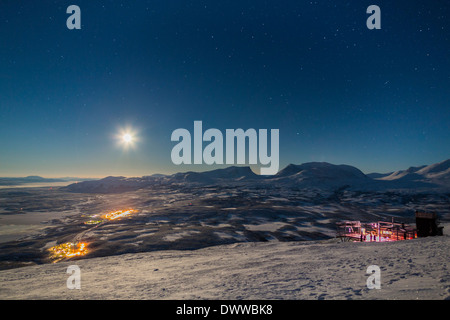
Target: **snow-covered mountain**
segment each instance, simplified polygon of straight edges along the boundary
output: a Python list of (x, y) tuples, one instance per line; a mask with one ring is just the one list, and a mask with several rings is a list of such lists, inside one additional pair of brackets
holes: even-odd
[(221, 169), (217, 169), (209, 171), (203, 172), (195, 172), (177, 173), (163, 180), (169, 183), (187, 183), (191, 182), (194, 183), (206, 184), (225, 183), (231, 181), (245, 181), (257, 179), (262, 178), (256, 174), (248, 167), (239, 167), (233, 166), (227, 168)]
[(149, 186), (155, 183), (163, 177), (155, 177), (151, 176), (139, 177), (128, 178), (120, 176), (114, 177), (115, 176), (110, 176), (105, 178), (97, 180), (93, 180), (80, 182), (75, 183), (63, 188), (69, 191), (75, 192), (86, 193), (110, 193), (123, 192), (135, 190), (140, 189), (144, 187)]
[(314, 187), (321, 188), (365, 185), (372, 182), (372, 179), (368, 177), (358, 169), (352, 166), (346, 165), (335, 165), (324, 162), (311, 162), (298, 165), (290, 164), (269, 180), (273, 182), (292, 184), (301, 187)]
[(450, 159), (438, 163), (426, 166), (412, 167), (406, 170), (397, 171), (385, 176), (382, 176), (376, 179), (378, 180), (385, 181), (412, 183), (419, 182), (432, 184), (442, 186), (450, 186)]
[(416, 178), (417, 176), (416, 172), (425, 167), (427, 166), (421, 166), (419, 167), (411, 167), (405, 170), (400, 170), (386, 174), (379, 174), (379, 178), (378, 176), (377, 179), (386, 180), (394, 180), (401, 179), (405, 178), (411, 180), (411, 178)]
[(447, 160), (442, 162), (427, 166), (417, 171), (417, 173), (426, 177), (430, 179), (439, 178), (447, 179), (447, 181), (450, 176), (450, 159)]
[(148, 176), (128, 178), (124, 177), (107, 177), (103, 179), (92, 181), (85, 181), (70, 185), (64, 188), (72, 192), (95, 193), (110, 193), (130, 191), (158, 185), (214, 185), (245, 184), (278, 185), (288, 187), (313, 188), (320, 189), (333, 189), (345, 187), (354, 189), (369, 190), (407, 189), (428, 188), (450, 188), (450, 159), (445, 161), (428, 166), (412, 167), (408, 169), (386, 174), (380, 174), (376, 173), (367, 175), (355, 167), (348, 165), (336, 165), (324, 162), (311, 162), (298, 165), (290, 164), (275, 175), (271, 176), (261, 176), (256, 174), (248, 167), (239, 167), (235, 166), (203, 172), (195, 172), (191, 171), (169, 175), (156, 174)]

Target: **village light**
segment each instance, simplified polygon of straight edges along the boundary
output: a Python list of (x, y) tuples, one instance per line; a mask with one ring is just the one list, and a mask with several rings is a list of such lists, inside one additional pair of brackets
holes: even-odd
[(130, 209), (128, 210), (120, 210), (113, 212), (108, 213), (102, 216), (105, 219), (109, 220), (113, 220), (130, 215), (130, 214), (138, 212), (136, 211), (138, 210)]
[(101, 220), (87, 220), (89, 221), (85, 221), (84, 224), (87, 225), (92, 225), (99, 224), (103, 221)]
[[(87, 247), (87, 243), (83, 242), (68, 242), (66, 243), (60, 244), (52, 247), (47, 250), (50, 252), (50, 257), (55, 263), (64, 259), (71, 258), (84, 255), (88, 253)], [(129, 209), (127, 210), (120, 210), (104, 214), (101, 218), (108, 220), (113, 220), (121, 218), (137, 212), (139, 210)], [(101, 224), (104, 220), (89, 220), (84, 222), (85, 225), (92, 225)], [(93, 216), (98, 216), (97, 214)]]
[(48, 249), (50, 252), (50, 258), (54, 260), (54, 262), (57, 262), (61, 260), (66, 258), (70, 258), (87, 254), (87, 244), (83, 242), (74, 243), (72, 242), (67, 242), (69, 243), (65, 243), (54, 246)]

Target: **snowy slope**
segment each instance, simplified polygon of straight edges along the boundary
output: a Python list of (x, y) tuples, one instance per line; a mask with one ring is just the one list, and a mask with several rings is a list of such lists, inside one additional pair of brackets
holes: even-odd
[(450, 159), (438, 163), (426, 166), (414, 167), (408, 168), (410, 169), (393, 172), (392, 174), (379, 178), (378, 180), (386, 181), (409, 182), (420, 182), (438, 185), (443, 186), (450, 186)]
[(402, 170), (396, 171), (390, 174), (380, 178), (382, 179), (380, 180), (386, 180), (407, 179), (414, 179), (421, 178), (420, 174), (415, 173), (426, 166), (422, 166), (420, 167), (411, 167), (406, 170)]
[(423, 168), (418, 171), (419, 174), (424, 175), (428, 177), (432, 177), (438, 175), (448, 174), (449, 173), (450, 165), (450, 159), (445, 161), (444, 161), (431, 165), (427, 166)]
[[(0, 299), (219, 299), (338, 299), (342, 300), (353, 299), (411, 300), (420, 299), (450, 299), (450, 236), (440, 236), (388, 243), (342, 243), (330, 241), (320, 242), (275, 242), (243, 243), (217, 246), (191, 251), (164, 251), (130, 254), (65, 262), (0, 271)], [(68, 265), (77, 264), (81, 270), (81, 290), (69, 290), (66, 286)], [(366, 283), (369, 276), (366, 272), (369, 265), (378, 265), (381, 270), (381, 289), (368, 289)]]
[(445, 185), (450, 185), (450, 159), (445, 161), (425, 167), (417, 172), (419, 174), (427, 178), (428, 180), (438, 184)]

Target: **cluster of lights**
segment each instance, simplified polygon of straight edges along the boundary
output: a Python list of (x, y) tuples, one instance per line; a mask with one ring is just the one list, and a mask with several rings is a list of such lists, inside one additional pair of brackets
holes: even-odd
[[(87, 254), (87, 244), (83, 242), (69, 242), (54, 246), (48, 249), (50, 253), (50, 258), (55, 262), (68, 258), (80, 256)], [(100, 217), (104, 220), (98, 220), (92, 219), (84, 222), (85, 225), (96, 225), (101, 223), (105, 220), (111, 220), (115, 220), (129, 215), (138, 211), (133, 209), (129, 209), (127, 210), (120, 210), (104, 214), (104, 215)], [(99, 215), (94, 215), (97, 217)]]
[(108, 213), (102, 216), (102, 218), (109, 220), (113, 220), (127, 216), (133, 213), (137, 212), (137, 210), (129, 209), (127, 210), (120, 210)]
[(87, 220), (89, 221), (85, 221), (84, 224), (87, 225), (93, 225), (98, 224), (102, 222), (102, 220)]
[(86, 249), (87, 244), (82, 242), (77, 243), (67, 242), (69, 243), (65, 243), (54, 246), (50, 248), (49, 248), (51, 260), (52, 258), (56, 262), (66, 258), (70, 258), (87, 254), (87, 247)]
[(379, 230), (378, 233), (374, 231), (371, 232), (366, 230), (365, 228), (361, 228), (361, 234), (363, 238), (362, 239), (369, 242), (372, 241), (379, 242), (383, 242), (403, 240), (409, 240), (414, 239), (417, 237), (416, 232), (398, 232), (387, 230)]
[(404, 240), (408, 240), (417, 238), (417, 231), (413, 228), (403, 223), (385, 222), (382, 221), (374, 223), (362, 223), (359, 221), (346, 221), (337, 223), (338, 227), (338, 236), (344, 237), (366, 242), (382, 242)]

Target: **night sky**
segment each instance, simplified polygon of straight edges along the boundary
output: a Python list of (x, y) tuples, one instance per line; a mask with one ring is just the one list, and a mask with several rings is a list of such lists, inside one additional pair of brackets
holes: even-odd
[[(204, 129), (280, 129), (280, 169), (290, 163), (317, 161), (353, 165), (365, 172), (387, 172), (419, 165), (436, 163), (450, 158), (450, 6), (447, 0), (383, 1), (379, 0), (325, 1), (170, 1), (81, 1), (24, 1), (2, 0), (0, 4), (0, 176), (39, 175), (49, 177), (102, 177), (110, 175), (137, 176), (193, 170), (209, 170), (217, 167), (173, 164), (170, 156), (174, 143), (170, 139), (173, 130), (184, 127), (193, 133), (193, 120), (202, 120)], [(81, 30), (68, 30), (66, 8), (73, 3), (81, 8)], [(368, 30), (366, 8), (373, 3), (381, 8), (381, 30)], [(135, 139), (133, 146), (126, 147), (118, 142), (117, 135), (128, 130), (133, 132)]]

